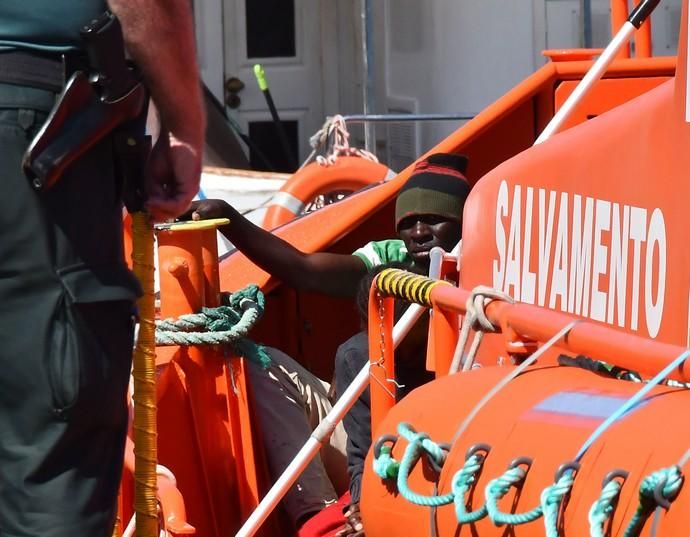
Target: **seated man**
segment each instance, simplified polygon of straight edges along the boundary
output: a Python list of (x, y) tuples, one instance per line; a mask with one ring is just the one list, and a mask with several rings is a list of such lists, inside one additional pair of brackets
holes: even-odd
[[(187, 215), (194, 220), (214, 218), (229, 218), (231, 223), (219, 229), (237, 248), (262, 269), (281, 279), (283, 283), (299, 290), (314, 291), (329, 295), (354, 297), (362, 277), (377, 266), (393, 262), (406, 263), (409, 269), (421, 273), (428, 273), (431, 249), (438, 246), (450, 252), (460, 240), (463, 207), (470, 189), (464, 174), (467, 164), (467, 157), (451, 154), (435, 154), (420, 162), (398, 194), (396, 202), (396, 228), (399, 238), (372, 242), (357, 250), (352, 255), (321, 252), (305, 254), (278, 237), (250, 222), (223, 200), (206, 200), (195, 202)], [(298, 390), (309, 384), (297, 371), (294, 361), (286, 357), (291, 363), (282, 369), (297, 372), (294, 376), (274, 367), (274, 385), (292, 383)], [(273, 404), (271, 414), (258, 417), (264, 430), (271, 427), (278, 431), (285, 430), (285, 420), (280, 420)], [(286, 450), (284, 445), (279, 449), (267, 443), (269, 459), (279, 452), (296, 453), (301, 444)], [(290, 516), (298, 524), (305, 519), (307, 509), (298, 508)], [(270, 463), (272, 478), (277, 478), (286, 462)], [(323, 390), (323, 383), (311, 375), (319, 385), (311, 393), (316, 394)], [(264, 398), (261, 387), (254, 390), (258, 401)], [(301, 493), (299, 483), (290, 493)], [(285, 398), (290, 401), (290, 395), (285, 392)], [(276, 442), (283, 442), (282, 436)], [(288, 500), (285, 505), (290, 509)]]
[[(349, 476), (350, 504), (345, 512), (346, 522), (337, 535), (341, 537), (357, 537), (363, 535), (363, 526), (358, 512), (365, 458), (371, 445), (371, 414), (370, 391), (368, 387), (357, 400), (344, 418), (343, 423), (347, 436), (347, 459)], [(401, 264), (391, 264), (378, 267), (361, 279), (357, 303), (363, 330), (338, 347), (335, 360), (336, 395), (340, 397), (369, 360), (367, 327), (369, 291), (374, 278), (379, 271), (385, 268), (409, 268)], [(400, 400), (414, 389), (432, 380), (435, 376), (426, 369), (426, 351), (429, 315), (422, 315), (395, 351), (396, 402)], [(396, 300), (394, 316), (397, 322), (407, 308), (407, 303)]]

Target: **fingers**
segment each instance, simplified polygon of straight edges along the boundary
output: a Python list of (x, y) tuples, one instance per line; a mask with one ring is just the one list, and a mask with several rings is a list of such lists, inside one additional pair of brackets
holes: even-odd
[(149, 175), (147, 189), (148, 198), (146, 206), (154, 221), (160, 221), (173, 219), (187, 212), (194, 197), (198, 192), (201, 172), (201, 162), (200, 153), (188, 145), (177, 143), (171, 145), (166, 135), (161, 143), (156, 145), (152, 153), (149, 165)]
[(155, 222), (161, 222), (171, 220), (186, 212), (190, 204), (186, 201), (167, 198), (159, 198), (150, 196), (146, 204), (147, 210)]
[(198, 201), (192, 201), (189, 207), (185, 212), (178, 216), (178, 220), (184, 221), (193, 220), (199, 220), (203, 219), (198, 212), (197, 212), (200, 206), (206, 200), (202, 201), (196, 200)]

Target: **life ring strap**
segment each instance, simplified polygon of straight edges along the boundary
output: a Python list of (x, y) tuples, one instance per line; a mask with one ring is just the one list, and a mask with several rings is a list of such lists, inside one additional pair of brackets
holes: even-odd
[(291, 194), (287, 192), (279, 191), (271, 198), (271, 205), (281, 207), (289, 211), (295, 215), (299, 215), (306, 206), (304, 202)]

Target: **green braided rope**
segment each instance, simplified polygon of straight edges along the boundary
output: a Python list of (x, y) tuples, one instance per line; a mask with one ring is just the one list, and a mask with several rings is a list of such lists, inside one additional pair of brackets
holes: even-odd
[(477, 476), (483, 465), (484, 457), (480, 455), (474, 454), (467, 458), (464, 465), (454, 476), (452, 482), (452, 490), (455, 497), (454, 501), (456, 516), (459, 524), (472, 524), (482, 519), (487, 516), (487, 509), (485, 505), (474, 511), (468, 512), (465, 498), (476, 482)]
[(397, 480), (397, 486), (401, 495), (411, 503), (418, 505), (430, 507), (436, 507), (450, 504), (454, 502), (454, 492), (443, 495), (428, 496), (415, 493), (409, 487), (407, 482), (411, 471), (414, 465), (425, 452), (431, 456), (440, 468), (445, 461), (446, 455), (439, 445), (429, 439), (427, 433), (417, 433), (409, 424), (400, 423), (398, 427), (398, 433), (409, 441), (399, 465)]
[(241, 304), (244, 299), (250, 299), (258, 305), (260, 312), (262, 316), (265, 309), (265, 297), (257, 284), (250, 284), (245, 288), (228, 295), (227, 294), (223, 296), (223, 303), (237, 310), (241, 310)]
[(428, 434), (424, 433), (418, 433), (407, 423), (403, 422), (398, 425), (398, 431), (401, 436), (408, 440), (409, 444), (419, 440), (422, 447), (434, 460), (438, 466), (442, 466), (446, 458), (446, 453), (438, 444), (430, 440)]
[(223, 305), (216, 308), (202, 308), (201, 313), (183, 315), (176, 319), (168, 319), (156, 322), (156, 345), (163, 346), (177, 345), (181, 346), (220, 345), (230, 345), (236, 354), (243, 356), (265, 368), (271, 363), (270, 357), (263, 346), (256, 344), (245, 337), (262, 315), (265, 307), (265, 299), (257, 285), (251, 285), (246, 288), (233, 294), (227, 299), (228, 305)]
[(575, 475), (574, 471), (566, 471), (558, 478), (557, 482), (545, 488), (541, 494), (541, 508), (543, 512), (546, 536), (549, 537), (558, 537), (559, 533), (558, 528), (558, 519), (560, 510), (564, 499), (570, 492), (574, 483)]
[(593, 504), (589, 512), (588, 517), (591, 537), (605, 537), (605, 525), (611, 516), (615, 508), (622, 486), (620, 481), (613, 479), (604, 485), (601, 491), (600, 496)]
[(526, 471), (518, 466), (507, 469), (504, 474), (489, 482), (485, 490), (485, 496), (487, 512), (489, 517), (496, 526), (509, 525), (519, 525), (528, 523), (539, 519), (543, 513), (541, 504), (528, 512), (521, 513), (503, 513), (498, 506), (498, 501), (504, 497), (512, 487), (523, 481), (526, 476)]
[(392, 457), (392, 448), (389, 446), (382, 446), (379, 456), (374, 458), (373, 467), (374, 472), (382, 479), (397, 479), (399, 472), (400, 463)]
[(678, 466), (672, 466), (672, 467), (661, 469), (645, 477), (640, 486), (638, 507), (627, 527), (624, 533), (624, 537), (637, 537), (643, 529), (647, 519), (657, 506), (657, 502), (654, 495), (656, 487), (662, 483), (661, 495), (668, 501), (673, 501), (677, 496), (683, 483), (683, 476)]

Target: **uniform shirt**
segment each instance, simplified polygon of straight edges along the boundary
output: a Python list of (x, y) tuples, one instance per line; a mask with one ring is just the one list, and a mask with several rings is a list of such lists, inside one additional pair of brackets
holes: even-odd
[(49, 52), (63, 52), (80, 48), (80, 29), (106, 11), (107, 7), (105, 0), (0, 0), (0, 50), (17, 49), (30, 49)]
[(378, 266), (391, 263), (411, 263), (412, 260), (403, 241), (399, 239), (387, 239), (389, 240), (375, 241), (370, 242), (363, 247), (358, 249), (352, 254), (360, 258), (365, 264), (369, 271)]

